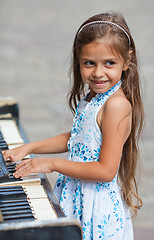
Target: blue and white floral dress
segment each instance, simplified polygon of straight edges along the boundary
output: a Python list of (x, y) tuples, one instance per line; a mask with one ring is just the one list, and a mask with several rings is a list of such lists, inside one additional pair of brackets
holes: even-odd
[[(132, 222), (130, 218), (130, 213), (122, 199), (120, 189), (117, 180), (117, 175), (112, 181), (107, 183), (103, 183), (83, 181), (69, 177), (60, 174), (55, 186), (54, 192), (66, 216), (72, 218), (78, 219), (81, 224), (83, 231), (83, 239), (90, 240), (99, 240), (97, 239), (106, 240), (133, 240), (133, 231)], [(104, 93), (98, 94), (89, 102), (85, 102), (86, 97), (81, 100), (77, 108), (71, 133), (71, 136), (68, 142), (69, 156), (69, 161), (82, 162), (87, 162), (98, 161), (102, 139), (102, 135), (96, 120), (98, 112), (109, 96), (119, 89), (121, 85), (121, 80), (117, 84)]]

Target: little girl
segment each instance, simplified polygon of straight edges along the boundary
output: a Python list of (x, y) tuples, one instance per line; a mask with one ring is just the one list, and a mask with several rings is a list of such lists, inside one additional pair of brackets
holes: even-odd
[(140, 92), (140, 86), (135, 45), (127, 25), (125, 21), (121, 15), (113, 12), (101, 14), (91, 17), (81, 25), (75, 37), (73, 48), (73, 60), (72, 66), (74, 83), (69, 98), (69, 104), (73, 112), (75, 112), (74, 122), (71, 131), (46, 140), (25, 144), (24, 146), (3, 152), (6, 160), (8, 157), (13, 161), (20, 161), (26, 155), (32, 153), (36, 154), (49, 153), (60, 153), (68, 151), (68, 160), (56, 158), (37, 158), (25, 160), (18, 164), (14, 177), (24, 176), (34, 172), (51, 172), (56, 171), (60, 173), (59, 177), (56, 183), (54, 191), (66, 216), (77, 218), (81, 224), (83, 231), (83, 239), (90, 240), (107, 239), (118, 240), (133, 240), (133, 232), (130, 209), (136, 213), (141, 206), (142, 202), (138, 195), (135, 175), (138, 158), (138, 150), (137, 143), (142, 129), (143, 115), (143, 110)]

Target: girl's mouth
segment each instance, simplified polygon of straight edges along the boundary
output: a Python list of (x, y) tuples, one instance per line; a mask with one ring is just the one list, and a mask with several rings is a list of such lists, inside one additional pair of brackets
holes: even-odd
[(102, 85), (106, 83), (107, 81), (108, 83), (108, 80), (104, 81), (103, 79), (103, 81), (99, 80), (93, 80), (93, 83), (98, 85)]

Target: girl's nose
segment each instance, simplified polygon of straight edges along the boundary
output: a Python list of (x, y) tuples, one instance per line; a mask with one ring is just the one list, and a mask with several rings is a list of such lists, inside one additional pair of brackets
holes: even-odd
[(103, 75), (105, 75), (103, 66), (96, 66), (94, 69), (93, 73), (93, 77), (97, 78), (101, 78), (105, 76)]

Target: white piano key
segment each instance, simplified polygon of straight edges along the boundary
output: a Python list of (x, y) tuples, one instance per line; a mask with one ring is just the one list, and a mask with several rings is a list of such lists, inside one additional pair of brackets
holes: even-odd
[(32, 208), (34, 213), (35, 213), (34, 217), (38, 220), (53, 219), (57, 218), (56, 214), (53, 209), (48, 199), (47, 194), (46, 194), (42, 185), (35, 185), (31, 186), (24, 186), (23, 188), (26, 194), (30, 204)]
[(13, 120), (1, 120), (0, 123), (0, 128), (2, 132), (4, 139), (7, 143), (8, 145), (11, 144), (18, 144), (16, 143), (20, 144), (24, 142), (21, 136), (20, 135), (18, 128), (15, 121)]
[(36, 219), (37, 220), (42, 220), (57, 219), (57, 216), (50, 204), (49, 200), (46, 198), (42, 198), (44, 199), (30, 199), (29, 202), (31, 207), (32, 205), (33, 212), (35, 213), (34, 216)]
[(33, 186), (26, 186), (25, 185), (24, 190), (29, 198), (31, 199), (34, 198), (32, 199), (37, 198), (47, 198), (47, 196), (44, 190), (42, 185), (35, 185)]

